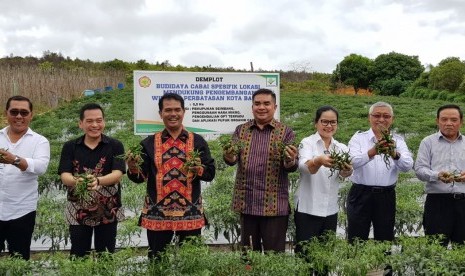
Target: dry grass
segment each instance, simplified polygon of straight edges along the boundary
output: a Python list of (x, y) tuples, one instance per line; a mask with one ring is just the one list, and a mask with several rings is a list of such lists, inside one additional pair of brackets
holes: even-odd
[[(344, 95), (355, 95), (355, 89), (352, 87), (344, 87), (338, 89), (334, 92), (335, 94)], [(359, 89), (357, 95), (364, 96), (373, 96), (373, 93), (370, 91), (366, 89)]]
[(86, 69), (72, 71), (64, 69), (56, 69), (44, 70), (34, 66), (26, 67), (24, 66), (15, 68), (3, 66), (0, 70), (0, 102), (5, 103), (8, 98), (14, 95), (22, 95), (28, 97), (37, 106), (45, 106), (51, 108), (57, 107), (60, 101), (68, 101), (74, 98), (80, 97), (84, 89), (102, 89), (107, 86), (111, 86), (116, 88), (117, 84), (125, 82), (125, 72), (121, 71), (94, 71)]

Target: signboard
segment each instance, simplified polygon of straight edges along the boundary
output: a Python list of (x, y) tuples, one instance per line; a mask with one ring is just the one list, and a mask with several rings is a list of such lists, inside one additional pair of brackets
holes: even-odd
[[(176, 93), (184, 97), (186, 113), (182, 124), (189, 130), (201, 134), (211, 134), (232, 133), (237, 126), (253, 118), (252, 111), (252, 96), (255, 91), (261, 88), (267, 88), (276, 93), (277, 103), (279, 103), (280, 96), (279, 91), (280, 78), (278, 73), (224, 73), (190, 72), (142, 71), (134, 71), (134, 134), (139, 135), (148, 135), (162, 130), (164, 126), (159, 114), (158, 102), (161, 96), (166, 93)], [(274, 117), (279, 120), (279, 104)]]

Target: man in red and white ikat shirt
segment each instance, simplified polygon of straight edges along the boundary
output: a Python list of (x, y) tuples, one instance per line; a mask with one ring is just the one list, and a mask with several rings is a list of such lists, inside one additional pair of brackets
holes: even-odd
[(141, 141), (142, 151), (142, 163), (139, 167), (136, 155), (128, 161), (128, 178), (137, 183), (147, 182), (147, 192), (139, 224), (146, 229), (149, 247), (149, 259), (155, 259), (171, 241), (174, 235), (178, 236), (181, 243), (188, 236), (200, 236), (202, 228), (205, 224), (204, 211), (202, 202), (200, 181), (212, 181), (215, 175), (215, 165), (207, 143), (202, 136), (186, 130), (182, 124), (185, 112), (184, 100), (179, 94), (167, 93), (162, 96), (159, 101), (159, 113), (165, 127), (162, 131), (154, 134)]

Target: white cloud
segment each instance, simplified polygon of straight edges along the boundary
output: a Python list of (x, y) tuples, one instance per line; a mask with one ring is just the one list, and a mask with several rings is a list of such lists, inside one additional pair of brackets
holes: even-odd
[(144, 59), (151, 63), (168, 60), (175, 65), (196, 66), (233, 67), (237, 69), (249, 69), (252, 61), (256, 69), (290, 69), (292, 63), (302, 60), (311, 65), (312, 71), (331, 72), (344, 57), (352, 53), (356, 53), (372, 58), (392, 51), (417, 56), (423, 64), (436, 64), (446, 57), (457, 56), (465, 60), (465, 17), (465, 3), (459, 0), (426, 0), (421, 2), (410, 0), (358, 0), (354, 1), (338, 0), (316, 1), (294, 0), (283, 1), (271, 0), (226, 0), (222, 1), (204, 0), (97, 0), (91, 1), (67, 0), (18, 0), (0, 2), (0, 55), (41, 56), (44, 51), (60, 52), (65, 56), (101, 61), (117, 59), (128, 61)]

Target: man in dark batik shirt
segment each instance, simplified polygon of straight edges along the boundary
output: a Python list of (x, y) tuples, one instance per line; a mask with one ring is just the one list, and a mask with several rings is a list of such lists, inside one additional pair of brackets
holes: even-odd
[(141, 142), (143, 163), (137, 167), (137, 157), (133, 156), (128, 162), (128, 177), (136, 183), (147, 182), (147, 191), (142, 212), (139, 223), (147, 232), (150, 259), (156, 258), (166, 247), (176, 233), (181, 243), (187, 236), (200, 236), (202, 228), (205, 224), (204, 212), (202, 202), (200, 181), (212, 181), (215, 175), (215, 166), (207, 142), (200, 135), (187, 131), (182, 124), (185, 111), (183, 98), (177, 94), (169, 93), (163, 95), (159, 101), (159, 114), (164, 123), (164, 130), (148, 137)]
[[(65, 143), (62, 149), (58, 172), (64, 185), (68, 186), (68, 201), (64, 211), (69, 226), (71, 245), (70, 255), (77, 257), (82, 257), (89, 254), (91, 249), (92, 236), (94, 235), (94, 243), (96, 252), (114, 252), (116, 243), (117, 223), (124, 217), (121, 208), (121, 192), (120, 181), (126, 170), (124, 160), (116, 157), (124, 153), (124, 148), (121, 142), (103, 134), (105, 126), (104, 112), (100, 104), (90, 103), (83, 106), (80, 111), (79, 127), (84, 131), (84, 135)], [(77, 185), (87, 184), (89, 192), (89, 197), (80, 197), (76, 189)]]

